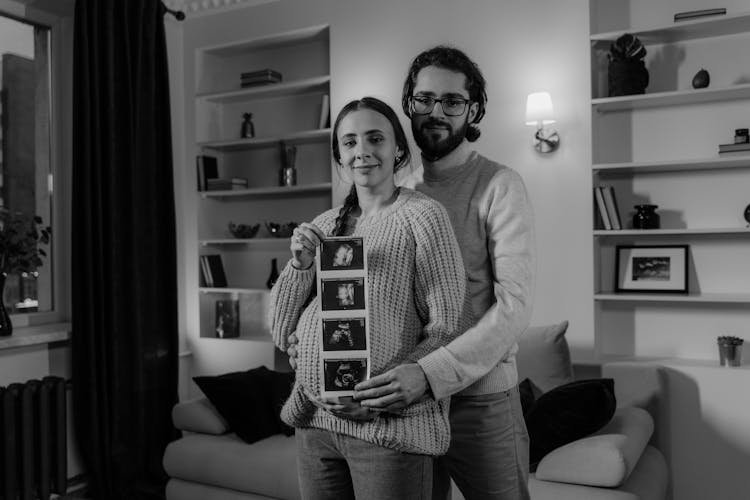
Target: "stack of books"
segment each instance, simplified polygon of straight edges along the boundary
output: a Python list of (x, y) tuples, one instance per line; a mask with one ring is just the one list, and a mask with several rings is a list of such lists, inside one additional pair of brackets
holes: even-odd
[(274, 83), (278, 83), (282, 81), (282, 74), (272, 69), (261, 70), (241, 73), (241, 87), (247, 87)]
[(674, 22), (684, 21), (689, 20), (693, 20), (702, 17), (718, 15), (722, 15), (726, 14), (726, 8), (711, 8), (707, 9), (703, 9), (691, 11), (680, 12), (674, 14)]
[(615, 193), (612, 186), (600, 186), (593, 189), (597, 207), (602, 227), (606, 230), (619, 230), (623, 229), (615, 197)]
[(207, 179), (207, 190), (210, 191), (224, 190), (245, 189), (248, 187), (248, 179), (244, 178), (235, 177), (231, 178), (221, 178)]
[(719, 154), (734, 153), (750, 153), (750, 143), (733, 143), (729, 144), (719, 144)]

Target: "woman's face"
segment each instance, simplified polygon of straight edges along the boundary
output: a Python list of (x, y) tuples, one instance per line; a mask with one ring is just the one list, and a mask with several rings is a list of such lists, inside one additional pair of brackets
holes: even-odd
[(337, 133), (341, 165), (351, 172), (353, 181), (356, 185), (369, 190), (375, 194), (391, 195), (395, 187), (394, 176), (395, 155), (399, 152), (396, 142), (393, 127), (385, 116), (375, 111), (368, 109), (360, 109), (350, 113), (341, 120)]

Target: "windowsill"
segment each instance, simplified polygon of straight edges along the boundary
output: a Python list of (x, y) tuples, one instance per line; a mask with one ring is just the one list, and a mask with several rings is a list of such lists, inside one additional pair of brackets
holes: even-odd
[(51, 343), (65, 341), (69, 340), (71, 335), (71, 323), (52, 323), (41, 325), (18, 327), (14, 328), (12, 335), (5, 337), (0, 337), (0, 350), (10, 349)]

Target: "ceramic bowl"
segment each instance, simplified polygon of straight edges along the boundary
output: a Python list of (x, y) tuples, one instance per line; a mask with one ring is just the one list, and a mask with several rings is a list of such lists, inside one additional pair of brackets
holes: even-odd
[(265, 225), (268, 231), (272, 236), (282, 238), (287, 238), (291, 236), (294, 230), (299, 224), (295, 222), (281, 223), (270, 222), (266, 222)]
[(252, 238), (256, 235), (259, 229), (260, 224), (235, 224), (231, 221), (228, 225), (229, 230), (232, 235), (237, 238), (246, 239)]

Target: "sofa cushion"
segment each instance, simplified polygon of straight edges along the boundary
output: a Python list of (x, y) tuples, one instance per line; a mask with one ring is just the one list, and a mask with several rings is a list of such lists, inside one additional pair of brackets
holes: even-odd
[(281, 379), (288, 381), (294, 376), (268, 370), (264, 365), (247, 371), (228, 373), (216, 376), (198, 376), (193, 379), (226, 422), (231, 430), (249, 444), (277, 433), (288, 432), (288, 427), (282, 425), (279, 415), (280, 406), (277, 401), (282, 397), (280, 393), (284, 387), (291, 392), (291, 382), (284, 384)]
[(543, 457), (536, 470), (536, 478), (545, 480), (604, 487), (617, 487), (624, 483), (637, 464), (654, 430), (653, 418), (644, 409), (632, 407), (618, 409), (612, 419), (602, 428), (593, 435), (575, 441), (555, 449)]
[(172, 413), (172, 419), (175, 427), (181, 430), (191, 432), (198, 432), (217, 435), (226, 433), (228, 430), (228, 424), (207, 398), (201, 397), (176, 404), (173, 408)]
[(295, 438), (277, 434), (250, 444), (242, 441), (234, 433), (221, 435), (189, 434), (169, 444), (165, 452), (163, 462), (164, 468), (168, 475), (173, 478), (281, 499), (290, 499), (299, 498), (299, 485), (297, 477)]
[(555, 388), (545, 393), (535, 401), (524, 416), (530, 439), (530, 465), (532, 470), (546, 454), (559, 447), (597, 431), (610, 421), (616, 409), (613, 379), (593, 379), (573, 382)]
[(558, 324), (543, 326), (529, 326), (521, 336), (518, 343), (519, 348), (516, 357), (519, 380), (529, 379), (538, 390), (537, 395), (573, 381), (573, 372), (569, 348), (565, 336), (568, 326), (568, 321), (563, 321)]

